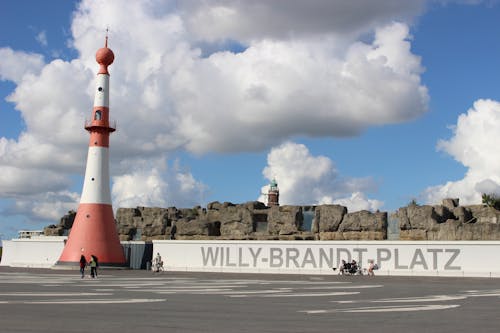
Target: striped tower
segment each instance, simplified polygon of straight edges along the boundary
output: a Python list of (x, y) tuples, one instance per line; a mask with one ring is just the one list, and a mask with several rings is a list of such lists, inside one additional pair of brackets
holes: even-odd
[(96, 89), (91, 121), (85, 122), (85, 128), (90, 134), (89, 146), (85, 176), (81, 198), (77, 213), (69, 237), (57, 265), (73, 265), (78, 263), (82, 254), (89, 260), (91, 255), (97, 256), (100, 266), (124, 266), (126, 262), (115, 225), (110, 192), (109, 159), (109, 135), (116, 130), (109, 124), (109, 73), (107, 67), (113, 63), (114, 57), (112, 50), (107, 47), (107, 37), (106, 35), (105, 47), (98, 50), (96, 54), (96, 60), (100, 66), (96, 82)]

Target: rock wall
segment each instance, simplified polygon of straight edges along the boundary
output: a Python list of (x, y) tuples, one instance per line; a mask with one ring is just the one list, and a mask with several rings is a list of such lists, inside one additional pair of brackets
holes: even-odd
[(429, 205), (411, 205), (399, 209), (392, 217), (396, 218), (399, 222), (400, 233), (399, 240), (500, 240), (500, 211), (492, 207), (481, 205), (459, 206), (458, 199), (444, 199), (442, 205), (431, 206)]
[[(169, 239), (173, 225), (177, 228), (176, 239), (261, 240), (387, 240), (388, 228), (388, 212), (377, 212), (361, 211), (349, 213), (346, 207), (338, 205), (298, 206), (278, 206), (268, 207), (257, 201), (240, 204), (213, 202), (208, 204), (206, 208), (198, 207), (186, 209), (152, 207), (118, 208), (116, 215), (116, 224), (120, 240), (138, 240)], [(398, 220), (400, 240), (500, 240), (500, 211), (484, 205), (460, 206), (458, 199), (445, 199), (441, 205), (411, 205), (401, 208), (391, 215), (391, 220)], [(67, 235), (74, 221), (75, 213), (71, 211), (62, 217), (59, 224), (45, 227), (45, 235)], [(306, 214), (311, 214), (307, 223), (305, 218)]]
[(57, 225), (52, 224), (44, 228), (44, 235), (49, 236), (59, 236), (68, 235), (69, 231), (72, 227), (74, 220), (76, 216), (76, 212), (74, 211), (69, 211), (67, 214), (62, 217), (61, 218), (59, 224)]

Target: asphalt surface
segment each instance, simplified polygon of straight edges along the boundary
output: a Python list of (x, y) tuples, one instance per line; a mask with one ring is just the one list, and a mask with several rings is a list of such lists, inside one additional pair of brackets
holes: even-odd
[(65, 271), (0, 267), (0, 332), (18, 332), (256, 332), (500, 332), (500, 279), (458, 278), (337, 276), (242, 274), (160, 272), (121, 270), (102, 270), (97, 279), (80, 278), (78, 271)]

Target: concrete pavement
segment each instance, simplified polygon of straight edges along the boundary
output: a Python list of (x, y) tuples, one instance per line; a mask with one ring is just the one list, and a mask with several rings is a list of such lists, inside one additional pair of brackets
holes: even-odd
[(357, 331), (378, 332), (497, 332), (500, 325), (500, 279), (459, 278), (337, 276), (199, 273), (166, 272), (157, 274), (147, 271), (119, 270), (103, 270), (97, 279), (80, 278), (78, 271), (65, 271), (0, 267), (0, 330), (5, 332), (136, 332), (144, 330), (148, 332), (349, 332)]

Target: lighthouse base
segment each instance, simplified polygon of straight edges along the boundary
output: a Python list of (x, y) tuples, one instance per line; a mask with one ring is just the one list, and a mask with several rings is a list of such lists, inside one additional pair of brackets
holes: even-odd
[(124, 250), (120, 243), (114, 221), (112, 206), (108, 204), (80, 204), (74, 222), (74, 223), (63, 251), (57, 263), (59, 265), (72, 265), (79, 264), (82, 254), (89, 263), (91, 256), (96, 256), (100, 267), (122, 267), (127, 265)]

